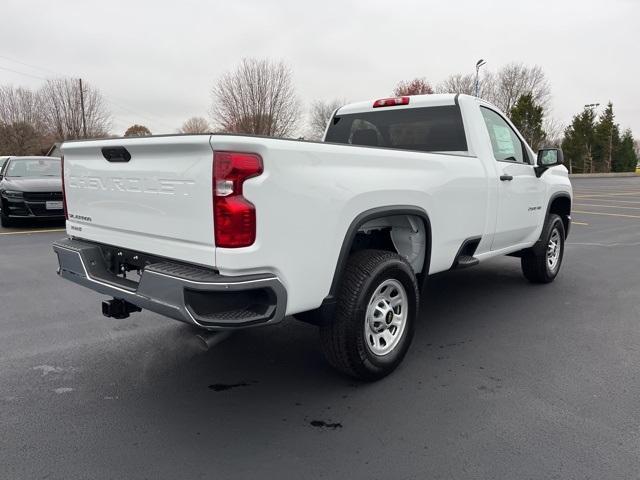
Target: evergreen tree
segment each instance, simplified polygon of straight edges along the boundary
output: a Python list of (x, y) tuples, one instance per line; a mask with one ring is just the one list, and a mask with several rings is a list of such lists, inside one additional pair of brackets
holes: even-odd
[(541, 147), (545, 137), (545, 133), (542, 127), (544, 114), (544, 110), (542, 106), (536, 104), (531, 93), (527, 93), (520, 96), (516, 103), (511, 110), (509, 116), (511, 120), (532, 148), (536, 150)]
[(571, 170), (574, 173), (593, 173), (593, 147), (595, 140), (595, 114), (593, 109), (585, 107), (584, 111), (574, 116), (571, 124), (565, 129), (565, 137), (562, 143), (562, 148)]
[(620, 141), (619, 132), (619, 127), (614, 121), (613, 107), (610, 101), (602, 114), (601, 114), (595, 127), (593, 153), (594, 167), (594, 171), (599, 172), (612, 172), (614, 157)]
[(634, 172), (639, 161), (634, 146), (634, 141), (631, 130), (626, 129), (620, 141), (617, 149), (614, 155), (613, 166), (613, 171), (620, 172)]

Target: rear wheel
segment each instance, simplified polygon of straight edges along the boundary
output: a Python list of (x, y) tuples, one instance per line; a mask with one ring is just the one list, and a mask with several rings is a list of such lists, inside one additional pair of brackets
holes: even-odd
[(393, 252), (374, 250), (363, 250), (352, 255), (347, 263), (338, 295), (335, 317), (320, 324), (320, 334), (323, 351), (330, 364), (345, 374), (364, 380), (376, 380), (389, 374), (402, 362), (412, 340), (418, 305), (418, 291), (416, 277), (411, 267), (405, 259)]
[(542, 231), (540, 242), (535, 246), (523, 252), (521, 259), (521, 263), (523, 274), (530, 282), (537, 283), (549, 283), (553, 281), (559, 272), (562, 263), (564, 251), (565, 233), (564, 225), (559, 215), (551, 214), (548, 218)]

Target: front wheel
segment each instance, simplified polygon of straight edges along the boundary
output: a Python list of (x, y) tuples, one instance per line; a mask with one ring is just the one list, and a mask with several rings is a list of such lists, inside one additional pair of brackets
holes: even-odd
[(330, 364), (343, 373), (364, 380), (377, 380), (391, 373), (402, 361), (412, 340), (419, 302), (416, 275), (406, 260), (394, 252), (375, 250), (362, 250), (351, 256), (345, 269), (338, 294), (335, 317), (321, 324), (320, 333), (323, 352)]
[(1, 213), (0, 214), (0, 225), (3, 227), (9, 227), (13, 226), (13, 221), (7, 216)]
[(564, 225), (561, 218), (555, 214), (551, 214), (546, 221), (539, 243), (535, 246), (523, 252), (521, 259), (521, 263), (523, 274), (530, 282), (537, 283), (549, 283), (553, 281), (559, 272), (562, 262), (564, 253), (565, 233)]

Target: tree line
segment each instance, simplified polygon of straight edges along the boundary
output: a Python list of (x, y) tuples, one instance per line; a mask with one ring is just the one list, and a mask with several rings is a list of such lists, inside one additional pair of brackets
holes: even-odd
[[(106, 101), (102, 93), (95, 87), (71, 78), (48, 79), (43, 86), (36, 90), (8, 85), (0, 86), (0, 155), (45, 155), (55, 142), (88, 138), (104, 138), (116, 136), (111, 133), (112, 117), (106, 105)], [(193, 117), (186, 121), (178, 131), (185, 133), (203, 133), (212, 131), (206, 119), (199, 117)], [(124, 132), (124, 136), (142, 136), (151, 135), (151, 131), (144, 125), (134, 124)]]
[(638, 145), (634, 140), (631, 130), (626, 128), (622, 133), (620, 127), (616, 122), (612, 103), (610, 102), (598, 116), (595, 105), (586, 105), (583, 111), (574, 116), (570, 125), (566, 128), (562, 146), (565, 156), (569, 158), (573, 173), (616, 172), (634, 171), (638, 162)]
[[(616, 122), (611, 102), (599, 114), (595, 105), (589, 105), (573, 117), (570, 124), (564, 128), (548, 114), (551, 101), (551, 87), (541, 67), (511, 62), (494, 72), (485, 71), (479, 79), (478, 96), (491, 102), (503, 111), (517, 127), (534, 150), (543, 146), (562, 146), (568, 166), (574, 172), (633, 171), (638, 160), (639, 146), (629, 129), (622, 130)], [(248, 57), (217, 80), (211, 89), (210, 120), (197, 116), (189, 119), (176, 131), (183, 133), (202, 133), (215, 132), (244, 133), (280, 137), (297, 135), (313, 141), (322, 138), (328, 119), (337, 108), (348, 102), (343, 98), (311, 102), (305, 117), (294, 87), (292, 70), (285, 63)], [(54, 142), (73, 139), (111, 137), (111, 117), (102, 94), (93, 86), (70, 78), (48, 80), (39, 90), (32, 90), (8, 86), (0, 87), (0, 154), (25, 155), (45, 153)], [(441, 93), (475, 94), (475, 75), (456, 73), (434, 86), (425, 77), (399, 81), (390, 93), (395, 96)], [(144, 136), (153, 134), (145, 125), (133, 124), (124, 132), (124, 136)]]
[(108, 136), (110, 127), (110, 114), (106, 111), (104, 98), (98, 90), (86, 84), (80, 86), (80, 82), (67, 78), (49, 80), (39, 89), (34, 91), (26, 88), (7, 86), (0, 86), (0, 154), (21, 155), (43, 154), (57, 141), (89, 137), (94, 138)]
[[(569, 125), (564, 127), (547, 114), (551, 100), (551, 88), (542, 69), (538, 66), (531, 67), (520, 63), (510, 63), (497, 71), (485, 73), (478, 81), (478, 96), (494, 104), (508, 116), (534, 150), (546, 146), (562, 147), (565, 155), (565, 162), (572, 173), (628, 172), (635, 170), (640, 158), (640, 142), (635, 140), (630, 129), (622, 130), (615, 120), (613, 105), (610, 101), (601, 113), (597, 113), (597, 105), (585, 105), (583, 110), (575, 115)], [(395, 96), (443, 93), (455, 93), (475, 95), (475, 74), (452, 74), (434, 88), (424, 77), (406, 81), (400, 81), (391, 93)], [(328, 119), (339, 101), (313, 103), (311, 111), (310, 132), (311, 138), (321, 138)]]

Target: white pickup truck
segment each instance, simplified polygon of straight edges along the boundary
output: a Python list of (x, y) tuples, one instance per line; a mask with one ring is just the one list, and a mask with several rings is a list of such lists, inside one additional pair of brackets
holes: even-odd
[(273, 324), (290, 315), (319, 326), (322, 347), (330, 364), (345, 373), (368, 381), (383, 377), (401, 362), (411, 342), (418, 313), (420, 288), (429, 274), (467, 267), (500, 255), (519, 256), (525, 277), (533, 282), (551, 282), (559, 272), (570, 221), (572, 191), (560, 149), (542, 149), (535, 155), (511, 122), (490, 103), (464, 95), (429, 95), (383, 99), (351, 104), (338, 109), (328, 123), (323, 143), (229, 134), (179, 135), (66, 142), (62, 145), (67, 238), (54, 244), (62, 277), (114, 298), (103, 303), (103, 314), (120, 319), (143, 308), (212, 331)]

